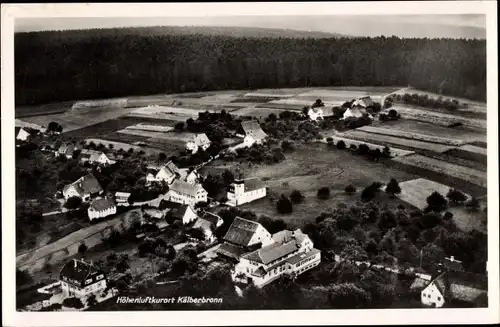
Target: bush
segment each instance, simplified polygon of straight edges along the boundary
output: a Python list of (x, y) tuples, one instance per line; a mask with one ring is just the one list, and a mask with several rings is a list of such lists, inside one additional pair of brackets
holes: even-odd
[(346, 145), (344, 141), (343, 140), (339, 140), (337, 143), (337, 145), (336, 145), (338, 149), (342, 150), (346, 149)]
[(439, 212), (444, 210), (447, 206), (447, 200), (439, 193), (435, 191), (427, 198), (427, 205), (428, 203), (427, 211), (434, 211)]
[(281, 142), (281, 147), (284, 152), (292, 152), (294, 150), (294, 146), (293, 142), (286, 140), (285, 140)]
[(303, 201), (304, 197), (299, 190), (293, 190), (290, 196), (290, 200), (294, 203), (301, 203)]
[(75, 196), (68, 198), (65, 204), (64, 203), (64, 207), (70, 210), (76, 209), (81, 205), (82, 201), (83, 200), (79, 197)]
[(361, 199), (364, 201), (369, 201), (373, 199), (376, 195), (377, 191), (380, 189), (381, 185), (381, 183), (377, 182), (375, 182), (370, 185), (364, 188), (361, 194)]
[(467, 198), (465, 194), (460, 191), (456, 189), (450, 189), (446, 196), (450, 202), (454, 203), (455, 204), (463, 203)]
[(288, 214), (293, 212), (293, 207), (291, 202), (285, 195), (281, 195), (281, 197), (277, 202), (277, 211), (282, 214)]
[(351, 184), (350, 184), (345, 187), (345, 192), (350, 195), (355, 193), (356, 192), (356, 188)]
[(397, 181), (394, 178), (390, 180), (386, 187), (386, 193), (387, 193), (392, 197), (394, 197), (395, 194), (399, 194), (401, 193), (401, 189)]
[(64, 299), (62, 305), (66, 307), (80, 309), (84, 307), (83, 303), (82, 302), (79, 298), (73, 297), (68, 298)]
[(359, 144), (358, 149), (358, 153), (361, 155), (365, 155), (369, 154), (370, 150), (370, 149), (367, 144), (361, 143), (363, 144)]
[(453, 218), (453, 214), (450, 212), (445, 212), (444, 216), (443, 214), (443, 219), (446, 220), (451, 220)]
[(329, 198), (330, 194), (330, 189), (327, 187), (321, 187), (317, 192), (317, 197), (321, 199), (325, 199)]

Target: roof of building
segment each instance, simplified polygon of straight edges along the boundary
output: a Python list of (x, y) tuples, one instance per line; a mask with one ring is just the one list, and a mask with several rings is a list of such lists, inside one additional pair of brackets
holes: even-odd
[(64, 143), (59, 147), (58, 152), (61, 154), (71, 155), (76, 149), (75, 145), (72, 143)]
[(101, 152), (94, 152), (96, 153), (92, 153), (89, 159), (91, 161), (99, 161), (101, 156), (102, 155), (105, 153)]
[(182, 220), (185, 215), (187, 210), (188, 210), (189, 206), (184, 204), (180, 204), (179, 206), (171, 208), (168, 210), (168, 214), (169, 216), (174, 218), (174, 220)]
[(198, 213), (198, 216), (203, 219), (208, 221), (213, 224), (214, 228), (220, 220), (221, 222), (222, 220), (223, 219), (219, 216), (215, 214), (208, 211), (202, 211)]
[(164, 214), (165, 213), (161, 210), (154, 208), (147, 208), (143, 211), (147, 214), (154, 218), (160, 219), (163, 218)]
[(254, 120), (250, 121), (245, 121), (241, 123), (241, 125), (245, 133), (245, 135), (249, 135), (253, 137), (253, 138), (257, 140), (261, 140), (267, 137), (267, 135), (261, 128), (258, 122)]
[(372, 106), (374, 103), (370, 96), (369, 96), (360, 97), (360, 98), (354, 102), (352, 106), (359, 105), (365, 108), (368, 107)]
[(365, 109), (361, 107), (352, 105), (354, 106), (352, 107), (347, 109), (344, 115), (348, 112), (350, 112), (352, 116), (360, 117), (366, 114), (368, 114), (366, 110), (367, 109)]
[(91, 274), (100, 272), (98, 268), (91, 264), (77, 259), (73, 259), (64, 265), (60, 272), (60, 280), (68, 280), (73, 283), (79, 284), (83, 286), (85, 281)]
[(116, 206), (116, 204), (114, 200), (109, 198), (99, 198), (101, 199), (96, 199), (92, 201), (90, 205), (90, 209), (92, 209), (95, 211), (100, 211), (108, 209)]
[(317, 114), (319, 113), (323, 113), (323, 111), (322, 107), (316, 107), (312, 108), (312, 106), (309, 110), (309, 112), (312, 112)]
[(318, 253), (322, 252), (321, 251), (315, 248), (314, 248), (309, 251), (304, 253), (304, 252), (291, 257), (286, 260), (287, 262), (293, 265), (294, 264), (317, 254)]
[(166, 200), (161, 200), (161, 201), (158, 206), (159, 209), (162, 210), (168, 209), (177, 208), (183, 205), (179, 203)]
[(116, 192), (115, 195), (117, 197), (128, 197), (126, 198), (130, 197), (131, 193), (125, 192)]
[(225, 242), (216, 250), (216, 253), (225, 256), (238, 260), (245, 251), (240, 247), (236, 245)]
[(244, 258), (252, 261), (259, 262), (264, 264), (268, 264), (292, 253), (298, 250), (297, 244), (294, 239), (289, 241), (283, 244), (277, 243), (273, 243), (269, 245), (263, 247), (244, 256)]
[(253, 178), (249, 178), (240, 180), (235, 180), (236, 183), (243, 183), (244, 185), (244, 192), (248, 192), (264, 188), (266, 188), (266, 186), (264, 182), (258, 178), (256, 177), (251, 177)]
[(199, 146), (204, 145), (210, 143), (210, 140), (205, 133), (194, 134), (193, 139), (194, 143)]
[(224, 235), (224, 240), (229, 242), (235, 244), (243, 246), (247, 246), (255, 233), (258, 227), (261, 226), (259, 223), (238, 217), (237, 216), (229, 228), (225, 236)]
[(453, 272), (450, 271), (442, 273), (429, 283), (426, 287), (432, 284), (436, 285), (436, 286), (444, 297), (449, 299), (469, 302), (473, 302), (480, 297), (487, 293), (487, 282), (484, 276), (461, 272)]
[(65, 186), (63, 190), (64, 193), (69, 187), (73, 186), (78, 194), (82, 196), (89, 193), (93, 194), (102, 192), (103, 190), (99, 183), (93, 174), (89, 174), (82, 177), (76, 181), (71, 184)]
[(174, 191), (178, 193), (195, 197), (200, 190), (204, 190), (201, 184), (194, 184), (194, 185), (182, 180), (175, 180), (170, 186), (170, 190)]
[(200, 217), (198, 217), (194, 225), (193, 224), (193, 228), (197, 228), (205, 230), (213, 230), (215, 227), (215, 225), (210, 221)]

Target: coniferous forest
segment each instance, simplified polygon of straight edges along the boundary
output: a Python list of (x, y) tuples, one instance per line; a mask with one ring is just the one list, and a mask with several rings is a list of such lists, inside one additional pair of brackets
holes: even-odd
[(15, 69), (16, 105), (25, 105), (74, 100), (168, 93), (192, 92), (213, 90), (329, 86), (411, 86), (428, 91), (477, 100), (486, 100), (486, 40), (446, 39), (403, 39), (395, 37), (361, 38), (300, 38), (227, 36), (210, 34), (150, 33), (144, 28), (135, 33), (128, 29), (103, 29), (97, 30), (18, 33), (15, 37)]

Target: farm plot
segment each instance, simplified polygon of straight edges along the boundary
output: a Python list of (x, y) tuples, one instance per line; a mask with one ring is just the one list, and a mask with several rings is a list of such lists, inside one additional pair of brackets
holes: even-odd
[(458, 148), (453, 148), (446, 152), (445, 154), (462, 159), (480, 163), (486, 165), (487, 165), (487, 156), (485, 155), (472, 152), (468, 151)]
[(259, 97), (255, 96), (250, 96), (252, 97), (247, 97), (237, 98), (230, 101), (232, 103), (254, 103), (258, 104), (259, 103), (266, 103), (270, 101), (276, 100), (276, 98), (274, 97), (269, 97), (261, 96)]
[[(334, 135), (335, 136), (331, 136), (335, 144), (337, 144), (337, 142), (341, 140), (345, 143), (347, 148), (348, 148), (352, 145), (358, 146), (361, 144), (365, 144), (371, 149), (378, 149), (382, 151), (384, 148), (384, 146), (367, 142), (354, 139), (336, 136)], [(412, 154), (416, 152), (407, 150), (395, 148), (390, 147), (390, 151), (392, 156), (394, 157), (399, 156), (404, 156)], [(320, 142), (327, 143), (326, 138)]]
[[(398, 196), (400, 199), (422, 210), (426, 208), (427, 204), (426, 198), (435, 191), (444, 196), (446, 196), (450, 188), (449, 186), (422, 178), (418, 178), (418, 179), (406, 181), (398, 184), (401, 188), (401, 192)], [(453, 220), (461, 230), (468, 231), (475, 229), (482, 230), (484, 229), (480, 217), (481, 213), (477, 212), (468, 211), (462, 206), (458, 205), (448, 207), (447, 211), (451, 212), (453, 215)], [(470, 195), (464, 193), (468, 199), (471, 199)]]
[(458, 123), (468, 126), (476, 127), (486, 129), (486, 120), (463, 117), (458, 115), (446, 114), (443, 113), (416, 109), (398, 106), (394, 106), (394, 107), (390, 109), (395, 109), (402, 117), (419, 121), (429, 122), (443, 126), (451, 126)]
[(459, 149), (469, 152), (485, 156), (487, 155), (487, 150), (486, 148), (478, 147), (473, 145), (465, 144), (467, 145), (460, 146)]
[(452, 148), (441, 144), (432, 143), (400, 138), (391, 136), (378, 134), (368, 133), (363, 131), (355, 130), (351, 130), (340, 134), (345, 137), (350, 138), (361, 140), (383, 145), (390, 144), (410, 149), (423, 150), (429, 150), (435, 152), (442, 153)]
[(372, 126), (381, 127), (393, 130), (399, 130), (412, 133), (420, 133), (439, 137), (472, 141), (486, 142), (486, 131), (464, 126), (459, 126), (450, 128), (433, 124), (434, 123), (422, 122), (403, 118), (395, 121), (379, 122), (373, 122)]
[(142, 143), (149, 139), (147, 137), (136, 135), (124, 134), (122, 133), (112, 132), (110, 133), (105, 134), (98, 136), (101, 138), (105, 140), (118, 142), (132, 144)]
[(457, 139), (440, 137), (436, 136), (418, 133), (402, 131), (403, 130), (396, 130), (385, 128), (370, 126), (363, 126), (355, 130), (378, 134), (391, 136), (427, 142), (444, 144), (445, 145), (450, 145), (459, 146), (465, 144), (465, 141)]
[(154, 125), (148, 124), (140, 123), (136, 125), (127, 126), (126, 129), (137, 130), (148, 131), (161, 132), (165, 133), (174, 130), (174, 128), (170, 126), (160, 125)]
[(149, 138), (143, 142), (147, 144), (147, 145), (154, 148), (159, 149), (169, 154), (169, 155), (173, 152), (177, 152), (185, 150), (185, 142), (177, 140), (166, 139), (158, 138)]
[(122, 149), (124, 151), (128, 151), (131, 149), (134, 151), (143, 151), (147, 154), (149, 155), (153, 155), (157, 154), (162, 151), (158, 150), (160, 149), (146, 147), (142, 147), (121, 142), (115, 141), (111, 141), (103, 139), (91, 138), (89, 138), (85, 140), (86, 144), (90, 144), (88, 143), (93, 142), (96, 144), (100, 143), (107, 147), (111, 144), (114, 144), (112, 145), (115, 151), (116, 150)]
[[(250, 209), (259, 214), (263, 214), (273, 217), (278, 217), (276, 211), (276, 203), (269, 200), (277, 197), (283, 193), (289, 195), (292, 190), (297, 189), (306, 197), (303, 204), (295, 205), (293, 213), (289, 215), (278, 216), (288, 222), (300, 224), (312, 220), (322, 212), (327, 211), (340, 203), (352, 204), (359, 200), (359, 192), (351, 196), (345, 194), (344, 189), (346, 185), (352, 184), (359, 190), (375, 181), (386, 183), (392, 178), (401, 181), (417, 178), (416, 175), (388, 167), (383, 164), (367, 160), (353, 155), (347, 151), (338, 151), (330, 149), (323, 144), (315, 143), (307, 145), (299, 145), (294, 153), (286, 154), (286, 160), (274, 165), (250, 165), (233, 162), (228, 163), (221, 160), (215, 160), (200, 170), (204, 173), (217, 173), (227, 169), (235, 171), (238, 167), (245, 177), (260, 177), (270, 189), (271, 196), (243, 206), (242, 209)], [(324, 186), (331, 188), (331, 196), (329, 200), (322, 201), (317, 199), (316, 194), (318, 189)], [(391, 201), (381, 193), (376, 199), (380, 201)], [(396, 199), (391, 205), (396, 206), (403, 202)]]
[[(301, 105), (302, 107), (307, 106), (311, 106), (317, 98), (318, 97), (311, 97), (310, 99), (306, 99), (290, 98), (285, 99), (275, 100), (268, 102), (268, 104), (274, 104), (293, 105)], [(323, 102), (327, 108), (328, 107), (339, 106), (343, 104), (344, 101), (340, 100), (332, 101), (327, 101), (323, 100)]]
[(270, 93), (262, 92), (250, 92), (252, 93), (247, 93), (243, 95), (246, 97), (251, 97), (278, 98), (287, 98), (295, 96), (296, 94), (277, 93), (273, 93), (269, 92)]
[(240, 116), (249, 116), (261, 118), (264, 118), (269, 116), (269, 114), (273, 113), (277, 115), (281, 112), (283, 112), (287, 110), (279, 109), (260, 108), (250, 107), (246, 107), (248, 108), (239, 109), (232, 112), (232, 114)]
[(150, 138), (155, 138), (169, 140), (179, 140), (185, 142), (190, 139), (195, 135), (192, 133), (185, 133), (167, 132), (169, 133), (161, 132), (149, 131), (141, 130), (129, 129), (125, 128), (127, 129), (120, 130), (116, 133), (135, 135)]
[(391, 160), (411, 166), (425, 169), (455, 178), (486, 188), (487, 182), (487, 178), (486, 173), (478, 170), (450, 163), (416, 154), (402, 157), (397, 157)]
[(171, 105), (174, 100), (173, 99), (171, 95), (153, 95), (149, 96), (137, 96), (129, 97), (125, 106), (127, 108), (137, 108), (144, 107), (150, 105)]
[(21, 106), (15, 108), (15, 117), (18, 118), (34, 116), (47, 115), (63, 113), (70, 109), (73, 105), (75, 101), (66, 102), (49, 104), (34, 106)]
[(274, 103), (267, 103), (265, 104), (259, 104), (254, 107), (257, 108), (275, 109), (279, 109), (293, 111), (301, 111), (304, 106), (305, 105), (299, 104), (294, 104)]
[(92, 100), (78, 101), (73, 104), (71, 108), (73, 110), (97, 109), (114, 108), (124, 108), (127, 102), (127, 98), (122, 98), (120, 99), (112, 99), (96, 100)]

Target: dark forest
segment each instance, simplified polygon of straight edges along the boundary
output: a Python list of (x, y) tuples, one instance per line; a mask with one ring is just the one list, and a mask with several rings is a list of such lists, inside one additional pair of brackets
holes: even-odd
[(446, 39), (403, 39), (395, 37), (361, 38), (301, 38), (232, 36), (194, 33), (189, 34), (150, 32), (146, 29), (138, 29), (136, 33), (129, 29), (104, 29), (96, 30), (20, 33), (15, 35), (15, 69), (16, 105), (30, 105), (62, 101), (142, 95), (218, 90), (326, 86), (410, 86), (447, 95), (485, 101), (486, 97), (486, 40)]

